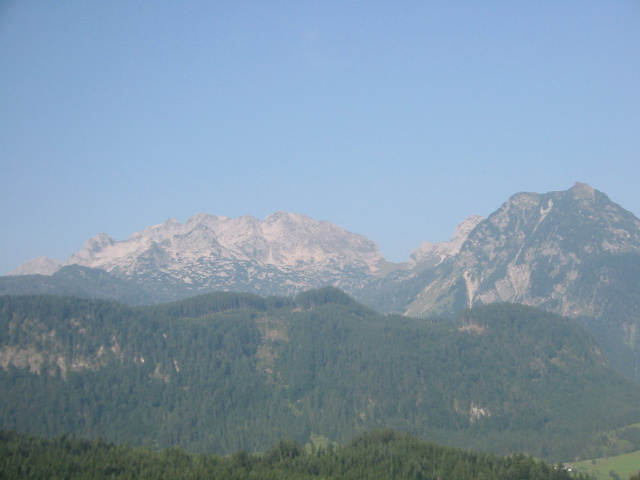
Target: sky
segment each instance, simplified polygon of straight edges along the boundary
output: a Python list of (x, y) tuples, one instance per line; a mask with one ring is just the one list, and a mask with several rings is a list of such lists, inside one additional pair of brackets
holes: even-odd
[(281, 209), (325, 220), (377, 242), (387, 261), (402, 262), (423, 242), (450, 240), (457, 224), (471, 214), (488, 216), (515, 193), (567, 190), (577, 181), (588, 183), (634, 214), (640, 215), (640, 1), (369, 1), (73, 1), (55, 2), (0, 0), (0, 276), (29, 259), (45, 255), (63, 262), (90, 237), (103, 232), (119, 240), (173, 217), (181, 222), (199, 212), (231, 217), (250, 215), (261, 219)]

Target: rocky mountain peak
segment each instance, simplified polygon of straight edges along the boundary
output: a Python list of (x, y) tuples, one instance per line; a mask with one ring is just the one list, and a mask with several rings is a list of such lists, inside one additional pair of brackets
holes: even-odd
[[(149, 227), (132, 235), (124, 241), (117, 241), (103, 233), (88, 239), (80, 250), (69, 257), (65, 264), (102, 269), (123, 280), (134, 280), (155, 290), (159, 289), (173, 292), (183, 290), (180, 296), (214, 290), (239, 290), (259, 293), (290, 294), (305, 289), (327, 285), (339, 286), (343, 288), (364, 282), (369, 276), (379, 274), (377, 268), (384, 260), (375, 243), (359, 235), (350, 233), (327, 221), (320, 222), (301, 214), (281, 211), (269, 215), (263, 222), (249, 215), (235, 218), (198, 213), (183, 223), (173, 219)], [(21, 274), (39, 272), (54, 273), (61, 265), (35, 260), (16, 271)]]
[(573, 194), (576, 199), (587, 199), (591, 200), (595, 199), (596, 194), (596, 190), (587, 184), (578, 182), (576, 182), (571, 188), (570, 190)]
[(268, 224), (280, 222), (292, 221), (301, 220), (306, 217), (305, 215), (287, 212), (283, 210), (280, 210), (269, 215), (265, 218), (264, 222)]
[(275, 232), (277, 230), (283, 233), (285, 232), (292, 233), (298, 230), (315, 230), (320, 222), (318, 222), (305, 215), (297, 213), (291, 213), (284, 211), (278, 211), (266, 217), (262, 224), (262, 230), (265, 231), (270, 230)]
[[(609, 200), (607, 196), (585, 184), (577, 183), (568, 190), (543, 194), (525, 192), (514, 195), (497, 210), (473, 229), (460, 249), (450, 278), (442, 279), (442, 289), (456, 284), (465, 294), (467, 306), (502, 301), (521, 303), (551, 308), (564, 315), (588, 314), (592, 298), (570, 299), (567, 294), (576, 280), (589, 272), (583, 272), (584, 265), (595, 262), (598, 257), (612, 254), (634, 252), (640, 254), (640, 220), (626, 210)], [(431, 287), (429, 295), (425, 294), (408, 309), (411, 314), (420, 314), (438, 304), (438, 297), (449, 298), (446, 294)]]
[(116, 244), (115, 240), (106, 234), (102, 233), (88, 239), (84, 244), (80, 252), (75, 253), (67, 260), (66, 264), (75, 264), (87, 266), (91, 263), (91, 259), (110, 247)]
[(52, 275), (58, 271), (61, 267), (63, 263), (45, 256), (44, 256), (29, 260), (21, 265), (19, 267), (8, 274), (9, 276), (28, 275), (32, 275), (36, 274), (43, 275)]
[(472, 230), (485, 218), (479, 215), (473, 215), (468, 217), (459, 224), (456, 228), (454, 232), (453, 240), (464, 241)]
[(412, 252), (409, 263), (410, 269), (418, 265), (427, 263), (435, 265), (439, 264), (447, 258), (450, 258), (458, 254), (463, 244), (466, 240), (469, 234), (484, 218), (478, 215), (471, 215), (464, 220), (456, 227), (452, 240), (435, 243), (427, 241)]

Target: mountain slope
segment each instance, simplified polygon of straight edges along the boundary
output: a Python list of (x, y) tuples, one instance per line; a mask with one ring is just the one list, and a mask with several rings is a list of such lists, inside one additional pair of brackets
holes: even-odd
[(456, 256), (428, 272), (430, 279), (406, 306), (407, 315), (423, 316), (435, 313), (451, 313), (466, 307), (500, 301), (515, 302), (538, 307), (578, 319), (598, 338), (614, 365), (628, 376), (640, 381), (640, 349), (636, 347), (635, 336), (639, 325), (640, 297), (637, 293), (640, 286), (640, 219), (613, 202), (604, 194), (584, 184), (576, 183), (570, 190), (545, 194), (521, 193), (514, 195), (499, 209), (477, 225), (469, 234)]
[(421, 269), (428, 265), (437, 265), (449, 258), (454, 257), (459, 253), (470, 232), (483, 220), (483, 217), (476, 215), (472, 215), (459, 224), (455, 229), (453, 238), (449, 241), (445, 241), (434, 244), (428, 241), (424, 242), (421, 246), (413, 251), (410, 257), (409, 268), (413, 269), (417, 267)]
[[(76, 265), (104, 270), (118, 279), (135, 283), (149, 294), (164, 302), (200, 293), (221, 290), (246, 291), (264, 294), (293, 294), (308, 288), (330, 285), (352, 288), (381, 273), (378, 269), (386, 264), (375, 243), (361, 236), (347, 232), (339, 227), (326, 221), (316, 221), (304, 215), (279, 211), (261, 221), (249, 216), (230, 218), (201, 213), (190, 218), (183, 224), (171, 219), (162, 224), (149, 227), (119, 243), (104, 233), (88, 239), (81, 250), (67, 260), (66, 265)], [(23, 274), (29, 270), (27, 264), (13, 272)], [(42, 261), (31, 265), (40, 273)]]
[(116, 300), (132, 305), (161, 303), (164, 299), (134, 282), (117, 278), (103, 270), (75, 265), (71, 265), (62, 267), (51, 275), (40, 274), (0, 276), (0, 295), (49, 295), (72, 296), (83, 298), (98, 298)]
[(59, 271), (62, 266), (62, 263), (45, 256), (26, 261), (16, 269), (8, 274), (10, 276), (35, 275), (52, 275)]
[(158, 447), (177, 445), (196, 451), (263, 450), (283, 436), (305, 443), (313, 433), (343, 442), (364, 430), (392, 426), (441, 443), (505, 453), (523, 451), (553, 460), (587, 455), (587, 439), (603, 431), (640, 421), (640, 389), (611, 370), (590, 336), (572, 321), (529, 307), (501, 304), (467, 310), (454, 322), (429, 321), (377, 314), (334, 288), (303, 293), (296, 299), (220, 293), (152, 307), (129, 307), (113, 302), (52, 297), (0, 297), (0, 428), (50, 435), (65, 432)]
[[(571, 316), (586, 315), (592, 313), (591, 299), (566, 295), (574, 281), (586, 273), (580, 266), (588, 259), (592, 264), (597, 257), (619, 254), (640, 254), (640, 221), (632, 214), (609, 200), (607, 196), (584, 184), (576, 183), (570, 190), (545, 194), (521, 193), (514, 195), (499, 209), (473, 229), (460, 249), (450, 278), (441, 280), (442, 284), (464, 281), (467, 306), (500, 301), (515, 302), (538, 306)], [(437, 298), (433, 306), (418, 300), (409, 305), (407, 312), (417, 315), (431, 310), (437, 303)]]
[[(267, 294), (292, 295), (309, 288), (336, 285), (378, 311), (403, 313), (410, 316), (454, 315), (460, 309), (501, 300), (535, 306), (577, 319), (595, 335), (615, 367), (640, 383), (640, 347), (636, 340), (640, 319), (640, 274), (640, 220), (589, 185), (576, 183), (569, 191), (515, 194), (487, 219), (473, 215), (459, 225), (451, 241), (434, 244), (426, 242), (414, 251), (406, 264), (394, 265), (387, 264), (373, 242), (326, 222), (318, 222), (303, 215), (278, 212), (261, 221), (249, 216), (234, 219), (198, 213), (183, 224), (173, 220), (148, 228), (119, 243), (103, 233), (87, 241), (81, 251), (71, 256), (64, 268), (51, 277), (23, 275), (0, 278), (0, 294), (22, 294), (45, 293), (112, 298), (132, 304), (167, 302), (200, 293), (223, 290)], [(30, 267), (45, 274), (57, 264), (39, 259), (19, 271), (24, 274)]]

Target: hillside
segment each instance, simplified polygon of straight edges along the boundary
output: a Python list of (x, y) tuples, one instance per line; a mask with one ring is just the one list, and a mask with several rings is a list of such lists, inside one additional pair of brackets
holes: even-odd
[(569, 190), (543, 193), (519, 192), (486, 218), (474, 215), (459, 223), (451, 240), (437, 243), (423, 242), (402, 265), (386, 262), (372, 241), (324, 221), (317, 221), (299, 213), (276, 212), (262, 221), (247, 215), (236, 219), (198, 213), (182, 224), (174, 220), (148, 227), (120, 242), (102, 233), (87, 240), (82, 248), (63, 263), (40, 258), (25, 263), (11, 275), (0, 278), (0, 295), (50, 294), (113, 299), (132, 305), (157, 304), (214, 291), (250, 292), (261, 295), (294, 295), (308, 289), (330, 285), (340, 288), (379, 312), (392, 312), (421, 317), (441, 316), (454, 317), (460, 309), (499, 301), (529, 305), (576, 319), (594, 335), (614, 368), (640, 384), (640, 349), (637, 341), (640, 301), (640, 220), (601, 192), (585, 184), (576, 182)]
[(117, 278), (103, 270), (75, 265), (69, 265), (60, 268), (50, 275), (40, 274), (34, 274), (11, 276), (0, 276), (0, 294), (5, 295), (44, 295), (73, 296), (83, 298), (98, 298), (115, 300), (132, 305), (136, 305), (162, 303), (161, 297), (134, 282)]
[(115, 302), (44, 296), (0, 297), (0, 389), (0, 428), (49, 435), (68, 433), (154, 447), (181, 446), (189, 450), (227, 453), (237, 450), (261, 451), (285, 437), (305, 444), (313, 433), (342, 443), (366, 429), (391, 427), (446, 444), (504, 453), (523, 452), (556, 461), (586, 455), (593, 435), (640, 421), (640, 389), (611, 370), (590, 335), (571, 321), (527, 306), (499, 304), (465, 310), (454, 323), (377, 314), (336, 289), (325, 288), (290, 298), (218, 293), (153, 307), (131, 307)]
[(514, 195), (486, 219), (473, 219), (471, 230), (466, 229), (463, 241), (444, 243), (439, 246), (428, 245), (416, 251), (407, 269), (393, 272), (357, 293), (357, 297), (383, 312), (396, 311), (412, 316), (427, 317), (435, 315), (454, 316), (460, 309), (496, 302), (510, 302), (534, 306), (576, 319), (594, 335), (613, 366), (627, 377), (640, 383), (640, 351), (636, 338), (639, 327), (640, 293), (640, 219), (613, 202), (604, 194), (584, 184), (578, 183), (566, 191), (542, 194), (523, 192)]

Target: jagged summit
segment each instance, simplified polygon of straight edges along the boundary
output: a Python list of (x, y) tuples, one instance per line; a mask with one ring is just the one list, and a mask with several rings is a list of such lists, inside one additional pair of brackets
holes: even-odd
[[(379, 264), (385, 262), (376, 244), (362, 236), (351, 233), (329, 222), (315, 220), (303, 214), (278, 211), (261, 221), (249, 215), (235, 218), (198, 213), (182, 223), (174, 219), (147, 228), (122, 241), (117, 241), (105, 234), (99, 234), (87, 240), (80, 251), (71, 255), (64, 265), (76, 265), (102, 269), (121, 279), (134, 280), (150, 288), (169, 291), (177, 289), (193, 292), (230, 289), (266, 293), (289, 294), (305, 289), (327, 285), (347, 287), (361, 283), (369, 276), (377, 274)], [(47, 274), (52, 274), (63, 265), (59, 263), (46, 269)], [(31, 266), (27, 265), (17, 272), (24, 274)]]
[(88, 239), (84, 244), (80, 252), (74, 253), (66, 262), (67, 265), (75, 264), (80, 265), (87, 266), (91, 263), (91, 259), (105, 250), (116, 244), (115, 240), (106, 234), (102, 233)]
[(632, 214), (613, 202), (604, 194), (583, 183), (576, 183), (569, 190), (542, 194), (526, 192), (515, 194), (485, 220), (481, 221), (468, 235), (461, 247), (448, 276), (429, 286), (409, 307), (408, 312), (416, 316), (432, 310), (440, 304), (449, 306), (452, 289), (457, 289), (459, 299), (465, 299), (467, 305), (456, 303), (458, 308), (497, 301), (517, 302), (547, 308), (562, 314), (572, 316), (588, 314), (592, 309), (593, 298), (575, 298), (570, 294), (577, 279), (589, 273), (584, 266), (605, 255), (628, 253), (640, 254), (640, 221)]
[(453, 237), (450, 241), (446, 241), (435, 243), (426, 241), (418, 248), (413, 251), (410, 258), (410, 268), (428, 261), (437, 265), (446, 259), (458, 254), (462, 245), (467, 238), (469, 234), (484, 218), (478, 215), (472, 215), (463, 220), (456, 228)]
[[(473, 215), (459, 224), (450, 242), (426, 243), (414, 250), (408, 263), (387, 265), (374, 242), (325, 221), (317, 221), (303, 214), (278, 211), (261, 220), (248, 215), (235, 218), (198, 213), (182, 223), (174, 219), (147, 228), (120, 242), (103, 233), (91, 238), (68, 259), (62, 271), (50, 278), (1, 278), (0, 292), (15, 294), (60, 292), (80, 296), (103, 296), (108, 284), (113, 298), (126, 298), (130, 302), (164, 302), (207, 292), (223, 290), (271, 295), (291, 295), (316, 287), (335, 286), (382, 312), (400, 312), (412, 316), (448, 315), (468, 307), (497, 301), (529, 304), (578, 319), (590, 318), (593, 333), (602, 337), (611, 358), (631, 377), (640, 379), (640, 350), (638, 346), (640, 299), (640, 220), (599, 191), (580, 181), (564, 191), (515, 193), (485, 219)], [(13, 272), (13, 276), (34, 273), (53, 274), (62, 264), (49, 259), (34, 259)], [(87, 272), (86, 267), (100, 270)]]
[(585, 183), (577, 182), (571, 187), (570, 191), (574, 194), (575, 198), (594, 199), (597, 191), (587, 184)]

